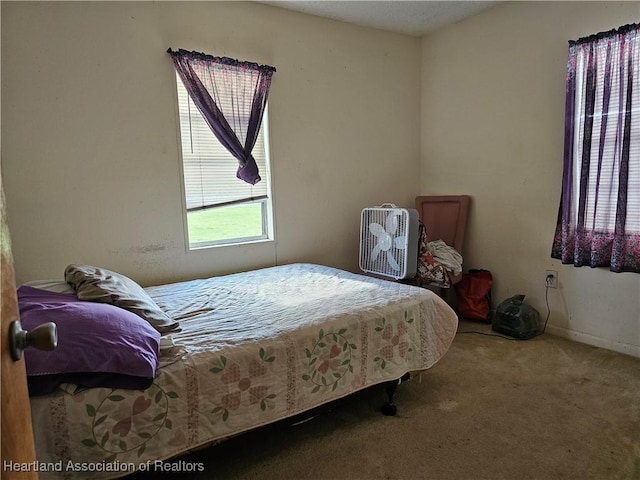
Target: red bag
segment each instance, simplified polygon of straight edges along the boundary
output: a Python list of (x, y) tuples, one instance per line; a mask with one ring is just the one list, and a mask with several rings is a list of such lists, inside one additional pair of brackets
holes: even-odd
[(461, 281), (455, 285), (458, 304), (458, 313), (461, 318), (472, 320), (477, 320), (487, 322), (491, 322), (491, 289), (493, 281), (491, 273), (487, 270), (477, 269), (479, 270), (470, 270), (468, 274), (463, 274)]

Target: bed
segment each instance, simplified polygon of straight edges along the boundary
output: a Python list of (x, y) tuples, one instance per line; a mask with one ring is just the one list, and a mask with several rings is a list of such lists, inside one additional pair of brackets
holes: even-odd
[(170, 319), (177, 321), (160, 336), (157, 368), (147, 388), (88, 388), (61, 382), (53, 392), (30, 398), (40, 479), (118, 478), (162, 461), (278, 420), (292, 417), (365, 388), (429, 369), (446, 353), (455, 335), (458, 317), (444, 301), (429, 290), (313, 264), (291, 264), (235, 274), (144, 288), (145, 292)]

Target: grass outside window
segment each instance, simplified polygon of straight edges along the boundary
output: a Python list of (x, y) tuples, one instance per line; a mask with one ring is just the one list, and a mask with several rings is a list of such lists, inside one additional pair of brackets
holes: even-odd
[(264, 238), (263, 231), (263, 202), (229, 206), (189, 212), (187, 217), (189, 238), (190, 247), (204, 246), (242, 238), (253, 238), (257, 239)]

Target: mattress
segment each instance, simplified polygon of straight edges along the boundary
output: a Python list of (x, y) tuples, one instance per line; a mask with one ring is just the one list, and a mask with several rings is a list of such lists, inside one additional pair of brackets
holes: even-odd
[(150, 468), (156, 463), (257, 427), (295, 415), (367, 387), (432, 367), (447, 351), (456, 333), (457, 317), (448, 305), (430, 290), (359, 275), (319, 265), (293, 264), (241, 273), (146, 288), (146, 292), (171, 317), (180, 321), (181, 331), (163, 337), (159, 367), (153, 384), (145, 391), (101, 388), (83, 389), (66, 383), (56, 393), (30, 399), (40, 478), (115, 478)]

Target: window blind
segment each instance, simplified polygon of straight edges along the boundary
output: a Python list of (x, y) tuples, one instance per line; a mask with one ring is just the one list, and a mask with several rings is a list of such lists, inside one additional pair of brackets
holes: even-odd
[[(188, 211), (265, 198), (268, 194), (267, 181), (263, 180), (252, 186), (236, 177), (238, 162), (217, 139), (190, 98), (179, 77), (177, 77), (177, 85), (181, 138), (183, 157), (183, 165), (186, 205)], [(266, 173), (267, 169), (263, 130), (261, 125), (258, 138), (252, 152), (259, 170)], [(232, 107), (235, 115), (249, 115), (234, 105)], [(231, 100), (217, 97), (216, 101), (228, 102)], [(269, 178), (265, 173), (264, 178)]]
[[(574, 177), (577, 181), (573, 193), (574, 216), (577, 221), (578, 212), (579, 180), (583, 174), (588, 176), (588, 188), (585, 209), (585, 227), (597, 231), (613, 231), (615, 227), (617, 202), (619, 190), (620, 161), (622, 156), (624, 119), (627, 110), (628, 76), (619, 74), (620, 42), (612, 42), (611, 63), (611, 89), (608, 112), (603, 114), (604, 85), (606, 58), (607, 53), (606, 48), (596, 48), (597, 77), (593, 119), (593, 133), (589, 166), (588, 171), (582, 173), (582, 164), (586, 101), (583, 94), (586, 90), (586, 66), (588, 51), (586, 47), (579, 51), (576, 71), (583, 73), (576, 77), (575, 122), (575, 130), (578, 134), (574, 137)], [(640, 83), (640, 55), (634, 55), (632, 59), (632, 74), (635, 82), (631, 92), (631, 111), (628, 176), (626, 232), (640, 232)], [(600, 134), (603, 123), (606, 124), (602, 162), (599, 167), (598, 162), (600, 144)], [(638, 44), (640, 36), (634, 39), (636, 49), (640, 50)]]

